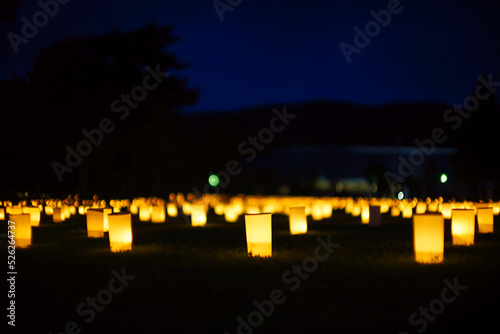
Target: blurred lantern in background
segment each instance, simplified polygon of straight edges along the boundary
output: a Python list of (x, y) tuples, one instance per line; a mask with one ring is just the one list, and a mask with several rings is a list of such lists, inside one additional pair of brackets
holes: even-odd
[(442, 203), (441, 206), (441, 212), (445, 220), (446, 219), (451, 219), (452, 204), (450, 203)]
[(139, 208), (139, 220), (145, 222), (151, 220), (151, 213), (150, 206), (148, 205), (141, 205)]
[(419, 201), (416, 206), (415, 213), (418, 214), (424, 214), (426, 211), (427, 207), (426, 203), (422, 202)]
[(481, 233), (490, 233), (494, 231), (494, 219), (493, 208), (478, 208), (477, 210), (478, 232)]
[(63, 213), (61, 208), (57, 207), (54, 207), (52, 210), (53, 222), (56, 223), (60, 223), (65, 220), (64, 219)]
[(299, 234), (303, 234), (307, 232), (307, 218), (305, 212), (305, 207), (290, 207), (289, 210), (289, 222), (290, 232), (292, 235)]
[(453, 241), (453, 245), (474, 245), (475, 220), (475, 216), (474, 209), (452, 209), (451, 223), (452, 237)]
[(35, 227), (38, 227), (40, 223), (40, 208), (38, 207), (23, 207), (23, 213), (31, 215), (30, 216), (31, 225)]
[(247, 244), (247, 251), (249, 255), (253, 256), (268, 257), (272, 257), (272, 217), (271, 213), (262, 213), (258, 214), (245, 214), (245, 224)]
[(86, 214), (87, 226), (87, 234), (89, 238), (104, 238), (104, 214), (101, 210), (97, 209), (88, 209)]
[(16, 228), (9, 230), (14, 233), (15, 247), (18, 248), (26, 248), (31, 245), (32, 235), (32, 227), (30, 218), (30, 214), (19, 214), (9, 214), (9, 220), (14, 223), (10, 225)]
[(205, 204), (194, 204), (192, 205), (191, 206), (191, 220), (192, 226), (202, 226), (206, 225), (207, 219), (206, 208)]
[(370, 205), (366, 202), (365, 202), (361, 204), (361, 218), (362, 224), (368, 224), (370, 221)]
[(171, 202), (167, 204), (167, 213), (169, 217), (177, 217), (178, 213), (178, 209), (176, 204)]
[(165, 222), (165, 208), (162, 204), (161, 206), (152, 206), (151, 209), (151, 222), (156, 223), (161, 223)]
[(414, 249), (416, 262), (421, 263), (439, 263), (443, 262), (444, 246), (444, 217), (440, 214), (432, 214), (413, 215)]
[(131, 213), (113, 213), (108, 215), (109, 225), (109, 235), (110, 247), (112, 252), (116, 252), (127, 251), (132, 249), (132, 236)]

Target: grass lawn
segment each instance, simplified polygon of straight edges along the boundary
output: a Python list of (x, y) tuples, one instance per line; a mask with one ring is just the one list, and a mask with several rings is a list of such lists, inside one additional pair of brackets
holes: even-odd
[[(308, 235), (293, 236), (289, 234), (287, 217), (273, 214), (273, 257), (265, 259), (247, 257), (244, 218), (233, 224), (225, 223), (222, 218), (211, 213), (205, 227), (191, 227), (181, 218), (168, 218), (165, 224), (142, 223), (133, 215), (133, 248), (131, 252), (110, 253), (108, 239), (88, 239), (86, 234), (85, 216), (74, 216), (68, 221), (58, 224), (51, 223), (51, 218), (43, 215), (40, 227), (33, 228), (32, 246), (28, 249), (16, 249), (16, 328), (9, 327), (9, 332), (23, 333), (119, 333), (398, 333), (405, 331), (412, 333), (476, 333), (481, 328), (496, 328), (495, 306), (500, 298), (500, 249), (499, 216), (495, 217), (495, 233), (476, 235), (474, 247), (452, 246), (450, 221), (446, 220), (444, 264), (422, 265), (414, 263), (411, 219), (395, 218), (382, 214), (382, 226), (375, 228), (360, 224), (360, 217), (352, 217), (340, 211), (334, 211), (333, 217), (320, 221), (309, 220)], [(326, 242), (328, 238), (341, 245), (330, 254), (322, 247), (318, 253), (318, 237)], [(260, 315), (254, 301), (260, 303), (273, 298), (280, 303), (264, 302), (264, 315)], [(97, 312), (87, 303), (87, 297), (97, 298)], [(457, 284), (462, 287), (454, 294), (445, 282)], [(123, 270), (128, 277), (124, 283), (114, 278)], [(419, 307), (431, 308), (427, 316), (419, 314)], [(322, 256), (324, 261), (312, 261), (315, 251)], [(300, 275), (291, 271), (294, 266), (302, 266)], [(238, 316), (249, 325), (239, 325)], [(415, 312), (412, 324), (408, 318)]]

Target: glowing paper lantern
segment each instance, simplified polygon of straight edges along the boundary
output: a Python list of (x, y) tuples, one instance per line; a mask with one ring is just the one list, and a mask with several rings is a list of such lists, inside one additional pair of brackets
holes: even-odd
[(427, 207), (426, 203), (422, 202), (418, 202), (416, 206), (415, 213), (418, 214), (422, 214), (426, 212)]
[(380, 211), (381, 213), (385, 213), (389, 212), (390, 206), (389, 202), (387, 201), (383, 201), (380, 205)]
[(32, 229), (31, 225), (30, 214), (10, 214), (8, 219), (16, 224), (10, 224), (16, 228), (11, 230), (14, 234), (15, 246), (17, 248), (26, 248), (31, 245), (32, 233)]
[(433, 201), (429, 203), (428, 206), (427, 210), (430, 212), (436, 212), (438, 211), (439, 203), (438, 201)]
[(402, 213), (402, 217), (405, 218), (411, 218), (413, 216), (412, 207), (411, 203), (407, 202), (405, 202), (403, 208)]
[(500, 202), (494, 202), (496, 203), (491, 203), (493, 208), (493, 211), (494, 215), (499, 215), (500, 213)]
[(449, 219), (451, 218), (452, 204), (453, 203), (442, 203), (441, 206), (441, 212), (443, 216), (445, 219)]
[(361, 218), (362, 224), (368, 224), (370, 220), (370, 207), (367, 202), (361, 205)]
[(239, 215), (238, 209), (232, 206), (227, 206), (224, 211), (224, 217), (226, 221), (232, 223), (237, 222)]
[(163, 205), (159, 206), (153, 206), (151, 209), (151, 221), (154, 223), (161, 223), (165, 222), (165, 209)]
[(355, 203), (355, 205), (354, 203), (351, 209), (351, 214), (353, 217), (358, 216), (361, 214), (362, 208), (360, 204)]
[(87, 234), (89, 238), (104, 238), (104, 214), (101, 210), (95, 209), (88, 209), (86, 214), (87, 224)]
[(192, 226), (202, 226), (206, 225), (207, 220), (206, 209), (205, 205), (203, 204), (195, 204), (191, 205), (191, 218)]
[(61, 208), (53, 208), (52, 210), (53, 222), (56, 223), (61, 223), (64, 219), (63, 213)]
[(290, 207), (289, 210), (289, 219), (290, 233), (293, 235), (298, 234), (302, 234), (307, 233), (307, 218), (305, 212), (305, 207)]
[(71, 216), (70, 209), (68, 205), (64, 205), (61, 207), (63, 219), (61, 220), (69, 219)]
[(109, 225), (109, 235), (110, 247), (112, 252), (116, 252), (127, 251), (132, 249), (132, 234), (131, 213), (114, 213), (108, 215)]
[(397, 206), (393, 206), (391, 209), (391, 215), (392, 217), (396, 217), (400, 215), (400, 210)]
[(184, 202), (182, 205), (182, 210), (184, 215), (190, 215), (191, 213), (191, 204), (187, 202)]
[(178, 213), (177, 205), (174, 203), (168, 203), (167, 206), (167, 213), (169, 217), (177, 217)]
[(139, 210), (137, 205), (135, 204), (131, 204), (130, 207), (130, 213), (136, 215), (138, 214), (138, 210)]
[(490, 233), (494, 231), (494, 209), (492, 208), (478, 208), (477, 210), (478, 232), (481, 233)]
[(474, 245), (475, 220), (475, 216), (474, 209), (452, 209), (451, 225), (452, 233), (453, 245)]
[(0, 220), (4, 220), (5, 218), (5, 210), (4, 208), (0, 208)]
[(142, 221), (149, 221), (151, 218), (151, 211), (149, 206), (140, 206), (139, 209), (139, 220)]
[(381, 222), (381, 210), (380, 206), (376, 205), (370, 205), (369, 208), (369, 223), (368, 221), (369, 226), (373, 226), (375, 227), (380, 226)]
[(322, 208), (322, 213), (323, 219), (331, 218), (332, 214), (333, 207), (332, 206), (330, 203), (323, 203)]
[(30, 219), (32, 227), (33, 226), (38, 227), (40, 223), (40, 211), (39, 207), (23, 207), (23, 213), (28, 214), (30, 215)]
[(444, 246), (444, 217), (440, 214), (420, 214), (413, 216), (414, 249), (416, 262), (421, 263), (439, 263), (443, 262)]
[(245, 224), (247, 244), (247, 251), (250, 256), (271, 257), (272, 255), (272, 217), (271, 213), (262, 213), (258, 214), (245, 214)]

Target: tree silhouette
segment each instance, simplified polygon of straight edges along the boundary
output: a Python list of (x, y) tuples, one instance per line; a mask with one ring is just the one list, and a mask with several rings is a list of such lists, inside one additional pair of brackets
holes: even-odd
[[(14, 92), (7, 103), (10, 127), (6, 134), (16, 143), (14, 150), (22, 161), (21, 151), (29, 152), (30, 156), (25, 162), (33, 161), (28, 174), (26, 170), (14, 171), (26, 178), (31, 189), (36, 185), (37, 192), (46, 189), (61, 193), (75, 191), (87, 196), (89, 191), (112, 195), (130, 195), (138, 191), (146, 193), (166, 180), (162, 175), (167, 162), (164, 157), (174, 158), (177, 151), (175, 139), (179, 136), (180, 127), (177, 116), (184, 106), (196, 103), (198, 96), (197, 89), (188, 88), (187, 79), (177, 77), (177, 72), (188, 66), (179, 62), (173, 54), (164, 50), (179, 38), (172, 36), (173, 26), (166, 27), (151, 24), (137, 31), (125, 33), (113, 30), (108, 34), (94, 37), (78, 38), (68, 38), (40, 51), (26, 82), (12, 79), (7, 86)], [(63, 173), (62, 182), (55, 174), (54, 162), (66, 165), (67, 145), (76, 151), (78, 143), (88, 139), (82, 132), (98, 129), (103, 119), (108, 119), (109, 128), (113, 129), (100, 140), (72, 171)], [(146, 83), (150, 89), (144, 89), (144, 79), (147, 75), (149, 79)], [(140, 100), (133, 100), (133, 91)]]

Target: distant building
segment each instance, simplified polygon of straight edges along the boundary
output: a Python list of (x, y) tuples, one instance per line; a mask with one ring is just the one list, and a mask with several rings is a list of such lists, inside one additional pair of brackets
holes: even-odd
[[(245, 167), (245, 174), (254, 181), (254, 192), (269, 193), (309, 194), (339, 196), (395, 196), (397, 191), (404, 191), (406, 196), (432, 196), (444, 191), (440, 177), (443, 173), (448, 175), (453, 174), (450, 158), (458, 153), (456, 148), (436, 148), (433, 153), (428, 156), (424, 154), (413, 155), (419, 158), (424, 158), (422, 162), (416, 161), (419, 165), (413, 165), (414, 171), (407, 176), (399, 174), (401, 160), (409, 160), (410, 154), (420, 149), (418, 147), (372, 146), (333, 146), (311, 145), (294, 145), (263, 154)], [(384, 175), (387, 171), (405, 178), (400, 187), (390, 187)]]

